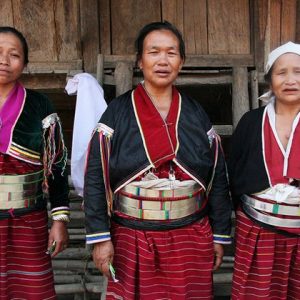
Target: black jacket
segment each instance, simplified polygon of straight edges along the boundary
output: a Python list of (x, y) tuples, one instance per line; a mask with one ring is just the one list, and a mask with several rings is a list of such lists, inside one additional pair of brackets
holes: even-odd
[[(100, 121), (114, 131), (111, 142), (111, 152), (109, 164), (109, 174), (112, 191), (115, 192), (128, 182), (132, 181), (139, 173), (150, 165), (146, 155), (138, 125), (134, 113), (130, 91), (112, 100)], [(214, 164), (214, 150), (211, 149), (207, 133), (212, 128), (209, 119), (198, 102), (182, 94), (182, 100), (178, 125), (178, 132), (179, 148), (175, 159), (177, 164), (191, 175), (206, 188), (211, 178)], [(87, 164), (87, 169), (85, 179), (84, 200), (87, 234), (90, 234), (109, 231), (109, 219), (107, 213), (107, 204), (105, 198), (105, 189), (103, 180), (98, 133), (96, 132), (92, 139)], [(221, 150), (219, 148), (219, 156), (212, 188), (209, 194), (208, 211), (214, 233), (220, 235), (230, 235), (231, 227), (231, 206), (229, 198), (225, 164)], [(178, 226), (186, 225), (173, 220)]]

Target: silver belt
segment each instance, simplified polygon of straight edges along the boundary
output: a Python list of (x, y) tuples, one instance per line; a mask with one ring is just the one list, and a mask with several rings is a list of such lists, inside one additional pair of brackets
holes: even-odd
[(39, 172), (22, 175), (0, 175), (0, 209), (21, 208), (26, 208), (31, 206), (35, 204), (38, 198), (42, 197), (42, 193), (39, 193), (41, 183), (43, 179), (43, 171), (39, 171)]
[(247, 195), (242, 195), (241, 199), (245, 204), (250, 206), (261, 211), (268, 212), (268, 213), (284, 215), (291, 216), (296, 216), (300, 217), (300, 207), (295, 205), (293, 206), (289, 206), (281, 204), (275, 203), (270, 203), (262, 201)]
[(159, 200), (152, 200), (136, 199), (120, 194), (117, 195), (115, 202), (116, 210), (125, 214), (125, 215), (140, 219), (147, 220), (166, 220), (177, 219), (185, 217), (194, 213), (201, 210), (205, 205), (205, 195), (202, 189), (198, 194), (191, 196), (186, 196), (186, 198), (181, 200), (165, 201), (162, 197), (161, 201)]
[(261, 213), (256, 210), (250, 206), (246, 204), (243, 203), (243, 208), (246, 213), (253, 218), (263, 223), (268, 224), (273, 226), (291, 228), (300, 228), (300, 219), (285, 219), (272, 216)]
[(148, 188), (136, 187), (132, 185), (128, 185), (122, 188), (121, 193), (126, 192), (124, 193), (130, 194), (141, 197), (150, 198), (169, 198), (184, 197), (188, 195), (190, 195), (201, 189), (201, 188), (197, 182), (193, 186), (189, 187), (175, 189), (169, 190), (156, 190)]

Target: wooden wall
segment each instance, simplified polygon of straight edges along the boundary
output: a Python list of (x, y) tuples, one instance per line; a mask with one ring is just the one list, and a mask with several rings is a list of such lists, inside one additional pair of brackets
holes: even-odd
[[(173, 23), (182, 31), (186, 45), (187, 55), (199, 54), (208, 55), (222, 54), (229, 55), (251, 54), (255, 59), (256, 66), (261, 70), (268, 52), (277, 46), (289, 40), (300, 42), (300, 0), (150, 0), (5, 0), (1, 0), (0, 17), (0, 25), (7, 25), (14, 26), (22, 31), (28, 40), (30, 51), (30, 61), (28, 73), (39, 74), (55, 73), (61, 74), (83, 70), (96, 73), (96, 59), (98, 53), (107, 54), (134, 54), (134, 41), (139, 30), (144, 24), (154, 21), (167, 20)], [(53, 76), (54, 87), (60, 79)], [(41, 85), (47, 84), (45, 80)]]

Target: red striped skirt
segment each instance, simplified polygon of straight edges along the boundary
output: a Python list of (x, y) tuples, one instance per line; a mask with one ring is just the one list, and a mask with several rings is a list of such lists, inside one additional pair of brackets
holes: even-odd
[(112, 238), (115, 248), (114, 265), (116, 272), (116, 278), (120, 280), (117, 284), (109, 280), (107, 292), (107, 299), (122, 299), (126, 300), (135, 299), (151, 300), (152, 299), (173, 299), (177, 300), (184, 299), (212, 299), (212, 272), (214, 256), (212, 231), (207, 217), (202, 220), (185, 227), (177, 229), (162, 231), (147, 231), (130, 229), (116, 224), (112, 224)]
[(45, 254), (48, 242), (47, 215), (46, 211), (35, 212), (19, 217), (0, 220), (0, 300), (20, 299), (35, 300), (56, 299), (54, 288), (53, 276), (50, 256)]
[(245, 299), (262, 299), (266, 300), (281, 299), (300, 299), (300, 237), (288, 237), (263, 228), (258, 225), (251, 220), (242, 212), (238, 210), (237, 215), (236, 238), (236, 249), (232, 291), (232, 299), (244, 300)]

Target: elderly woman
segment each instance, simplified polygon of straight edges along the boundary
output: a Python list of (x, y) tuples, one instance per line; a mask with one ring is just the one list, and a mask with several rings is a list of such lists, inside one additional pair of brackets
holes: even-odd
[[(54, 256), (66, 247), (68, 240), (66, 225), (69, 217), (68, 196), (68, 188), (64, 170), (66, 159), (66, 151), (62, 138), (59, 120), (48, 99), (44, 96), (34, 91), (25, 89), (18, 80), (24, 68), (28, 62), (28, 48), (27, 43), (23, 35), (15, 29), (10, 27), (0, 27), (0, 248), (0, 299), (24, 299), (29, 300), (56, 299), (54, 287), (50, 253)], [(47, 199), (50, 200), (53, 220), (49, 236), (48, 231)]]
[(300, 218), (299, 212), (300, 198), (300, 102), (300, 45), (290, 42), (279, 47), (270, 53), (264, 76), (270, 85), (270, 91), (260, 98), (269, 102), (266, 106), (249, 112), (244, 115), (237, 127), (232, 140), (232, 151), (230, 159), (229, 168), (232, 190), (237, 206), (236, 251), (232, 293), (232, 299), (299, 299), (300, 291)]
[(133, 91), (129, 91), (112, 101), (103, 115), (92, 139), (87, 164), (84, 195), (87, 232), (87, 243), (94, 245), (93, 258), (96, 265), (103, 274), (109, 277), (112, 264), (115, 268), (115, 275), (108, 283), (107, 299), (212, 299), (212, 271), (221, 265), (223, 254), (222, 244), (230, 243), (231, 220), (231, 205), (229, 199), (224, 160), (218, 138), (205, 113), (198, 102), (180, 93), (173, 85), (183, 64), (185, 56), (184, 42), (178, 30), (168, 22), (159, 22), (146, 25), (140, 32), (136, 41), (138, 64), (145, 78)]

